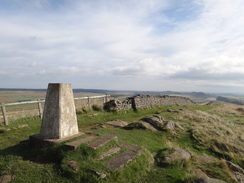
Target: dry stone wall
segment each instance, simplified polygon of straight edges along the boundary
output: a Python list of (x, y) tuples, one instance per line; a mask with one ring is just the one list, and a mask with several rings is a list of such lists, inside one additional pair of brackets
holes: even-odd
[(138, 96), (131, 97), (126, 99), (122, 101), (116, 100), (111, 100), (106, 103), (105, 102), (104, 109), (109, 111), (116, 110), (120, 111), (123, 110), (127, 110), (133, 108), (134, 110), (146, 108), (150, 108), (158, 106), (167, 105), (195, 105), (195, 103), (190, 99), (185, 97), (175, 96), (171, 96), (165, 95), (161, 96), (157, 95), (136, 95)]

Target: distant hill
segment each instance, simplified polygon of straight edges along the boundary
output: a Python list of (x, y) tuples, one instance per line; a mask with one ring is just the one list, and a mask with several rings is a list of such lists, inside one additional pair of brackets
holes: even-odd
[(241, 105), (244, 105), (244, 100), (237, 98), (232, 97), (228, 97), (218, 96), (216, 100), (219, 101), (230, 103)]

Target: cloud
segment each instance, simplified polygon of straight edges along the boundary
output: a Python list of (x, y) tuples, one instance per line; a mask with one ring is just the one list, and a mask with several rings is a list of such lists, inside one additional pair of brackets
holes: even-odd
[[(244, 4), (242, 0), (222, 0), (220, 4), (218, 0), (198, 0), (194, 1), (188, 0), (181, 1), (163, 0), (141, 1), (137, 0), (127, 1), (98, 0), (90, 1), (82, 1), (24, 0), (1, 0), (0, 5), (0, 37), (1, 41), (0, 50), (0, 75), (5, 79), (14, 74), (18, 77), (26, 78), (41, 76), (51, 80), (54, 76), (69, 79), (84, 77), (91, 81), (94, 75), (106, 80), (110, 77), (118, 80), (128, 82), (127, 78), (140, 84), (139, 89), (153, 84), (152, 79), (161, 80), (169, 86), (166, 90), (174, 89), (182, 80), (189, 85), (195, 85), (203, 88), (214, 80), (230, 82), (234, 80), (240, 81), (244, 72), (243, 60), (244, 56), (244, 17)], [(143, 78), (143, 82), (138, 82), (139, 78)], [(109, 78), (110, 83), (114, 82)], [(170, 80), (173, 84), (165, 80)]]

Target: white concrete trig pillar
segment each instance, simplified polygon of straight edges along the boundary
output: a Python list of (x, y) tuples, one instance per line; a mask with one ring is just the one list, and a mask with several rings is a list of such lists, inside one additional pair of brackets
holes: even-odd
[(72, 88), (71, 84), (61, 83), (49, 83), (47, 92), (46, 97), (42, 121), (40, 133), (40, 137), (44, 139), (60, 139), (68, 137), (75, 135), (79, 133), (76, 115), (75, 105), (74, 100)]

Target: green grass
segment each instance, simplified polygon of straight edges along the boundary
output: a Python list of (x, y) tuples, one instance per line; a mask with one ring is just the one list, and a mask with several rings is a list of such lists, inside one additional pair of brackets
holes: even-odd
[[(165, 106), (152, 109), (133, 111), (133, 110), (110, 113), (99, 110), (98, 111), (88, 110), (77, 115), (78, 123), (80, 130), (86, 133), (90, 133), (102, 136), (108, 134), (117, 135), (118, 141), (114, 140), (96, 151), (89, 148), (86, 144), (81, 146), (73, 152), (66, 149), (60, 144), (44, 147), (36, 146), (27, 141), (22, 143), (18, 142), (28, 139), (30, 135), (39, 133), (41, 123), (41, 119), (37, 117), (28, 118), (12, 121), (9, 126), (0, 126), (0, 175), (15, 175), (13, 182), (89, 182), (94, 183), (98, 182), (107, 183), (118, 182), (125, 183), (140, 182), (145, 183), (150, 182), (154, 183), (161, 182), (177, 183), (179, 182), (190, 183), (195, 178), (194, 169), (199, 168), (212, 177), (227, 181), (229, 183), (234, 182), (232, 178), (227, 178), (231, 173), (224, 162), (214, 162), (211, 164), (200, 164), (193, 158), (183, 164), (176, 164), (169, 166), (161, 166), (154, 162), (154, 157), (161, 150), (165, 148), (179, 147), (191, 152), (193, 156), (198, 155), (207, 155), (216, 159), (223, 158), (223, 154), (232, 155), (232, 152), (224, 152), (220, 149), (214, 153), (211, 151), (210, 146), (214, 139), (224, 143), (225, 136), (216, 136), (208, 131), (209, 127), (216, 127), (221, 124), (223, 134), (227, 129), (236, 133), (238, 135), (227, 137), (232, 140), (242, 140), (242, 133), (234, 127), (243, 125), (242, 113), (225, 113), (218, 111), (221, 104), (211, 106)], [(120, 142), (142, 147), (144, 149), (138, 157), (124, 168), (114, 172), (105, 167), (103, 163), (114, 156), (98, 161), (94, 160), (101, 154), (111, 147), (118, 147)], [(106, 127), (106, 122), (114, 120), (122, 120), (130, 123), (139, 121), (142, 118), (151, 115), (159, 115), (168, 121), (174, 121), (183, 126), (184, 130), (174, 133), (170, 131), (159, 131), (155, 132), (144, 129), (133, 129), (115, 128), (108, 125)], [(75, 160), (79, 167), (78, 171), (70, 169), (66, 164), (71, 160)], [(244, 161), (235, 154), (232, 156), (234, 162), (242, 166)], [(104, 172), (107, 176), (103, 179), (99, 179), (95, 172)], [(199, 136), (194, 138), (191, 129), (199, 130)], [(201, 137), (207, 142), (204, 146), (196, 140)], [(167, 112), (168, 108), (180, 112)], [(23, 124), (28, 125), (22, 128), (18, 128)]]

